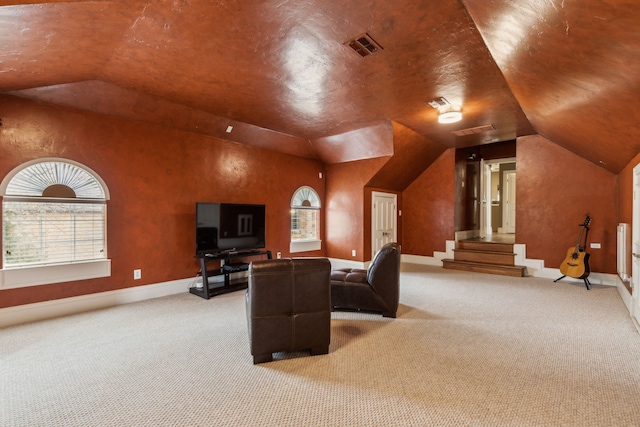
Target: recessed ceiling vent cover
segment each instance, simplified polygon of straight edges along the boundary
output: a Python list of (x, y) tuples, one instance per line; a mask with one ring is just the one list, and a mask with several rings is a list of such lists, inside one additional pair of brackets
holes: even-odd
[(432, 108), (440, 110), (440, 109), (444, 108), (448, 108), (451, 104), (443, 97), (439, 97), (428, 102), (428, 103)]
[(344, 43), (346, 45), (350, 47), (357, 53), (362, 57), (366, 57), (371, 55), (383, 49), (379, 44), (375, 42), (371, 36), (366, 33), (363, 33), (355, 38)]
[(496, 129), (493, 125), (489, 124), (490, 125), (485, 125), (481, 126), (454, 131), (452, 133), (457, 136), (463, 136), (476, 134), (491, 131)]

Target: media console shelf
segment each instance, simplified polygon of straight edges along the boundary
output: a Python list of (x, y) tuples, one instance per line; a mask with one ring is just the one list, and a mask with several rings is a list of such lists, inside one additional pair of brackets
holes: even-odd
[[(217, 254), (198, 254), (197, 257), (199, 259), (201, 268), (198, 274), (202, 279), (202, 287), (190, 287), (189, 292), (205, 299), (209, 299), (214, 296), (245, 289), (249, 285), (245, 277), (234, 279), (229, 278), (231, 274), (249, 270), (249, 263), (243, 261), (239, 262), (231, 262), (232, 260), (250, 257), (262, 256), (266, 255), (267, 259), (272, 259), (271, 251), (251, 250), (246, 251), (228, 252)], [(224, 275), (224, 282), (219, 282), (209, 283), (209, 278)], [(207, 264), (212, 261), (216, 261), (220, 263), (220, 267), (211, 269), (207, 269)]]

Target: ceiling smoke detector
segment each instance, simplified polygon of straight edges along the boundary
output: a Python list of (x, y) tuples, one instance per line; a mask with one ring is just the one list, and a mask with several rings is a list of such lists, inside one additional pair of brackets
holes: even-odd
[(344, 43), (346, 45), (350, 47), (357, 53), (362, 57), (366, 57), (371, 55), (383, 49), (378, 43), (376, 43), (370, 35), (366, 33), (364, 33)]

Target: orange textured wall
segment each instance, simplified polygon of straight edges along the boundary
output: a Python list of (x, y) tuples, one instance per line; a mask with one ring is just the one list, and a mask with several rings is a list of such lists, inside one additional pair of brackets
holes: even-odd
[[(326, 252), (328, 257), (357, 261), (363, 261), (368, 260), (365, 250), (365, 226), (364, 219), (370, 216), (370, 189), (369, 193), (369, 208), (365, 212), (365, 185), (388, 159), (387, 157), (328, 165), (327, 169), (326, 192), (326, 246)], [(352, 249), (357, 250), (354, 258), (351, 253)], [(368, 251), (370, 257), (370, 247)]]
[(526, 244), (527, 258), (545, 260), (545, 267), (557, 268), (566, 256), (568, 248), (576, 245), (580, 228), (578, 224), (582, 223), (588, 212), (592, 219), (589, 236), (589, 243), (601, 243), (602, 249), (589, 249), (591, 272), (616, 273), (616, 228), (618, 220), (617, 176), (538, 135), (518, 138), (516, 160), (516, 242)]
[(455, 171), (455, 149), (448, 149), (415, 180), (402, 194), (402, 223), (403, 227), (402, 244), (402, 253), (427, 256), (433, 256), (433, 251), (445, 251), (446, 240), (454, 240), (454, 213), (455, 195), (454, 191)]
[[(325, 194), (324, 181), (318, 175), (325, 170), (323, 163), (214, 138), (6, 96), (0, 96), (2, 123), (0, 130), (0, 179), (15, 167), (31, 159), (45, 157), (60, 157), (77, 161), (98, 172), (109, 188), (112, 197), (108, 204), (108, 254), (112, 262), (112, 277), (0, 291), (0, 308), (173, 280), (194, 277), (199, 269), (194, 255), (195, 201), (214, 201), (267, 204), (267, 249), (289, 256), (290, 218), (290, 200), (296, 189), (304, 184), (313, 187), (324, 201)], [(133, 280), (133, 269), (142, 269), (142, 280)], [(324, 255), (324, 250), (295, 255)]]

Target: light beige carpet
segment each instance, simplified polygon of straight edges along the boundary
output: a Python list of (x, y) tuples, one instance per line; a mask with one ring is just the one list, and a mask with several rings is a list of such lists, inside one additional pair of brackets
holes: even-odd
[(532, 278), (510, 278), (407, 265), (401, 279), (401, 306), (396, 320), (370, 314), (339, 312), (333, 314), (330, 354), (311, 357), (304, 353), (278, 354), (280, 360), (254, 366), (249, 352), (243, 291), (206, 300), (188, 293), (0, 330), (0, 426), (520, 426), (640, 426), (640, 338), (615, 288), (594, 285), (588, 292), (581, 283)]

